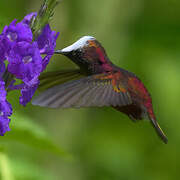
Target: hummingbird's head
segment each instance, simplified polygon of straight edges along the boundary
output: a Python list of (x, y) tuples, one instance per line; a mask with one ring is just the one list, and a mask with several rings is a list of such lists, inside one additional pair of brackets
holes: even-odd
[(77, 64), (82, 67), (83, 66), (88, 66), (92, 64), (100, 65), (104, 63), (107, 63), (108, 59), (106, 53), (104, 49), (101, 45), (94, 37), (90, 36), (84, 36), (77, 41), (71, 45), (61, 50), (58, 50), (54, 53), (62, 54), (66, 56), (72, 60)]

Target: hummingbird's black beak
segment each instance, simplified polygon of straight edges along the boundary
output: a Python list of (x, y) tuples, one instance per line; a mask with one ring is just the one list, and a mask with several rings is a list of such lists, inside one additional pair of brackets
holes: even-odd
[(57, 54), (66, 55), (70, 52), (66, 52), (62, 50), (58, 50), (54, 51), (54, 54)]

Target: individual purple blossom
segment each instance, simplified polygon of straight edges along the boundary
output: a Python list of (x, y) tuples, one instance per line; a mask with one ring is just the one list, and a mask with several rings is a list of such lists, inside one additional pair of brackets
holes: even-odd
[(51, 31), (49, 24), (48, 24), (43, 28), (42, 32), (37, 39), (38, 46), (40, 50), (41, 54), (53, 54), (54, 52), (54, 50), (56, 46), (56, 40), (59, 34), (59, 33), (54, 32), (56, 31)]
[(11, 116), (12, 112), (12, 108), (10, 104), (10, 103), (7, 102), (6, 97), (7, 94), (5, 88), (5, 83), (0, 77), (0, 134), (2, 137), (5, 133), (5, 132), (10, 130), (9, 125), (10, 119), (7, 117)]
[(16, 42), (25, 41), (29, 42), (30, 43), (32, 41), (33, 37), (32, 32), (29, 26), (28, 25), (21, 22), (20, 22), (16, 24), (16, 20), (14, 20), (9, 26), (5, 26), (3, 30), (2, 35), (8, 38), (9, 42), (10, 45)]
[(24, 24), (30, 25), (30, 23), (32, 19), (32, 18), (37, 16), (37, 13), (35, 12), (33, 12), (25, 16), (21, 22)]
[(23, 41), (15, 44), (9, 53), (8, 60), (9, 62), (8, 67), (8, 71), (13, 74), (16, 78), (23, 80), (25, 82), (31, 81), (34, 77), (39, 76), (42, 69), (42, 59), (40, 55), (38, 47), (36, 42), (34, 42), (31, 44), (27, 42)]
[(14, 85), (16, 81), (15, 80), (13, 81), (12, 82), (8, 87), (9, 90), (21, 90), (21, 95), (19, 99), (20, 104), (24, 106), (26, 106), (26, 105), (32, 98), (32, 97), (37, 89), (39, 84), (39, 82), (38, 75), (37, 77), (33, 77), (35, 78), (30, 81), (25, 82), (21, 84), (15, 85)]
[(59, 33), (54, 32), (56, 31), (51, 31), (51, 29), (48, 23), (43, 29), (41, 34), (38, 38), (37, 40), (38, 46), (40, 50), (41, 55), (42, 54), (46, 54), (47, 56), (44, 57), (43, 62), (43, 70), (44, 70), (49, 62), (49, 61), (54, 53), (54, 50), (56, 46), (56, 41), (59, 35)]
[(22, 88), (21, 89), (20, 104), (22, 104), (24, 107), (32, 98), (32, 97), (37, 89), (39, 84), (39, 81), (37, 77), (35, 77), (35, 78), (30, 81), (31, 82), (25, 83), (24, 83)]

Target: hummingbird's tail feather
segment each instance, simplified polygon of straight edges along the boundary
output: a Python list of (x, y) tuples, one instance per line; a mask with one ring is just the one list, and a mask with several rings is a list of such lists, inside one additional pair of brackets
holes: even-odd
[(151, 118), (150, 119), (151, 123), (153, 126), (157, 134), (162, 140), (166, 145), (168, 141), (168, 140), (166, 136), (161, 128), (156, 120), (157, 119)]
[(80, 78), (83, 77), (82, 72), (81, 74), (79, 69), (74, 69), (76, 70), (66, 70), (50, 72), (43, 73), (40, 77), (40, 84), (38, 88), (39, 91), (43, 91), (49, 88), (53, 87), (57, 85), (62, 84), (66, 82), (71, 80), (75, 80)]

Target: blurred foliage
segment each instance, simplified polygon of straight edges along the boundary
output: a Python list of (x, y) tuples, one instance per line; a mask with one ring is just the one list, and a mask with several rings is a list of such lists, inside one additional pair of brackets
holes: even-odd
[[(24, 108), (18, 104), (18, 93), (13, 92), (8, 96), (9, 100), (13, 105), (14, 113), (11, 119), (11, 131), (6, 134), (5, 137), (0, 137), (0, 174), (2, 180), (57, 180), (67, 180), (71, 179), (76, 180), (136, 180), (175, 180), (179, 178), (180, 158), (179, 159), (180, 137), (179, 133), (180, 127), (180, 113), (179, 109), (180, 105), (179, 97), (180, 87), (179, 79), (180, 75), (180, 50), (180, 12), (179, 14), (180, 1), (174, 0), (132, 0), (93, 0), (89, 1), (79, 0), (63, 0), (56, 9), (54, 17), (51, 22), (53, 29), (60, 32), (60, 36), (57, 43), (57, 48), (61, 48), (66, 46), (75, 41), (83, 35), (91, 35), (96, 37), (105, 47), (110, 58), (114, 63), (137, 74), (147, 87), (152, 95), (154, 108), (159, 122), (169, 138), (169, 142), (166, 146), (159, 140), (150, 124), (145, 121), (134, 124), (124, 115), (110, 108), (98, 108), (57, 110), (35, 107), (30, 104)], [(6, 0), (0, 0), (0, 28), (9, 23), (16, 17), (19, 21), (27, 13), (38, 10), (40, 6), (40, 1)], [(55, 55), (48, 67), (46, 71), (76, 67), (67, 58)]]

